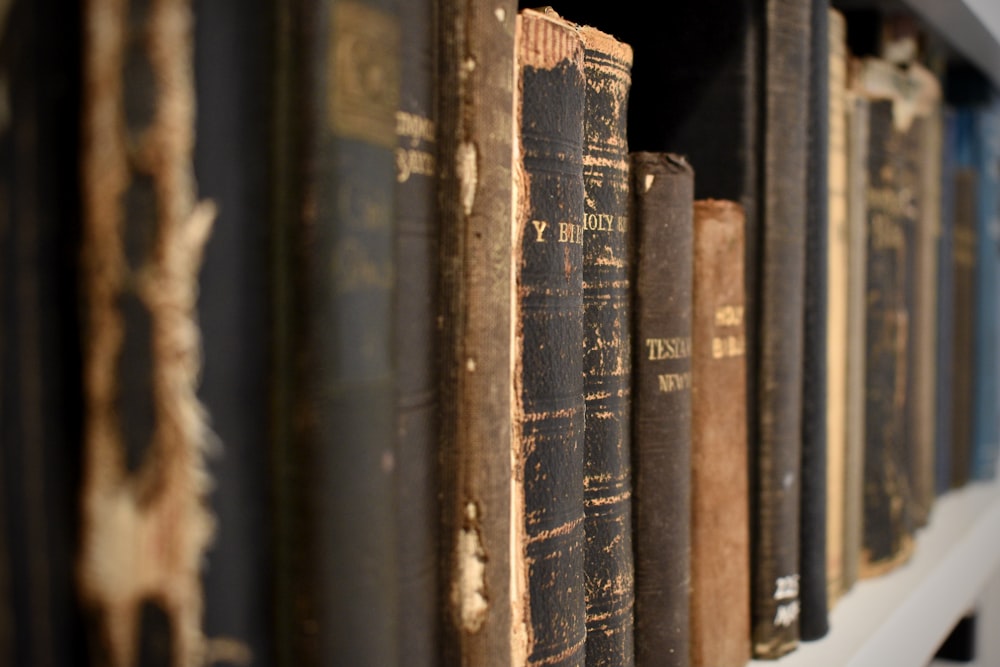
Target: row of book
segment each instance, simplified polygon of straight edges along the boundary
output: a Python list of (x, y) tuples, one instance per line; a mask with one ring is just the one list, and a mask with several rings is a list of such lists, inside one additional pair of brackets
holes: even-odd
[[(753, 659), (775, 659), (828, 632), (829, 610), (859, 580), (904, 564), (940, 493), (995, 475), (1000, 438), (998, 320), (1000, 98), (978, 72), (955, 65), (912, 18), (878, 11), (836, 11), (824, 0), (707, 0), (670, 7), (671, 21), (650, 20), (643, 3), (576, 2), (535, 11), (511, 2), (349, 0), (212, 2), (92, 0), (70, 11), (55, 0), (14, 0), (0, 20), (0, 598), (0, 665), (77, 665), (668, 666), (741, 667)], [(66, 17), (54, 44), (47, 13)]]

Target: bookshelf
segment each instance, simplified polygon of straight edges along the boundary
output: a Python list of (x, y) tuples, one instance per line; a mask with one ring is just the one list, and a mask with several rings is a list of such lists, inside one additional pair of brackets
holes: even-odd
[(990, 77), (994, 84), (1000, 87), (1000, 5), (993, 0), (950, 0), (946, 2), (939, 0), (903, 0), (907, 5), (930, 26), (934, 26), (942, 38)]
[[(888, 574), (859, 582), (838, 602), (831, 613), (829, 634), (819, 641), (803, 642), (797, 650), (775, 662), (753, 661), (753, 665), (778, 665), (785, 667), (835, 665), (839, 667), (925, 666), (957, 621), (979, 603), (999, 605), (1000, 597), (979, 595), (983, 590), (998, 591), (996, 586), (988, 586), (996, 577), (1000, 563), (1000, 482), (973, 484), (942, 496), (935, 504), (929, 525), (917, 535), (914, 554), (910, 561)], [(997, 664), (998, 654), (989, 659), (979, 656), (980, 664)]]

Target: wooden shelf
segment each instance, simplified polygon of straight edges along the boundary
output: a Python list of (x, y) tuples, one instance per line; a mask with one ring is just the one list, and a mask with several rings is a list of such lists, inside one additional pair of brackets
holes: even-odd
[(835, 605), (830, 617), (831, 632), (821, 640), (802, 643), (797, 650), (778, 661), (753, 661), (751, 665), (785, 667), (883, 667), (887, 665), (915, 667), (926, 665), (959, 618), (973, 608), (980, 593), (1000, 565), (1000, 483), (977, 483), (942, 496), (935, 504), (929, 525), (917, 534), (914, 554), (910, 561), (886, 575), (860, 582)]

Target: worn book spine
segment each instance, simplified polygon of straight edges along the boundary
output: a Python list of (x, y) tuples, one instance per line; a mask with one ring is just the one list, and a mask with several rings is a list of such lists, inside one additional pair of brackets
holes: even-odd
[(518, 97), (516, 108), (518, 151), (515, 172), (517, 217), (514, 232), (513, 263), (515, 279), (513, 406), (514, 510), (515, 534), (512, 593), (516, 629), (525, 633), (526, 665), (582, 666), (585, 662), (584, 493), (583, 257), (584, 186), (582, 161), (585, 94), (582, 42), (574, 26), (541, 11), (524, 10), (519, 14), (517, 47)]
[(761, 98), (762, 112), (760, 213), (758, 223), (758, 268), (756, 321), (749, 325), (756, 328), (755, 402), (758, 413), (750, 439), (751, 460), (755, 462), (751, 483), (752, 621), (753, 656), (765, 659), (775, 659), (795, 649), (799, 642), (800, 582), (800, 527), (804, 287), (807, 205), (806, 196), (808, 107), (810, 36), (810, 3), (806, 0), (769, 0), (766, 5), (762, 51), (764, 60)]
[(955, 267), (953, 252), (955, 220), (957, 161), (957, 115), (953, 106), (949, 104), (943, 108), (942, 153), (940, 196), (941, 217), (937, 253), (938, 272), (937, 289), (936, 350), (935, 439), (935, 492), (938, 497), (951, 489), (952, 408), (952, 396), (954, 384), (953, 341), (955, 321), (954, 303)]
[(690, 664), (691, 485), (691, 380), (693, 224), (694, 172), (682, 157), (666, 153), (634, 152), (630, 155), (634, 257), (633, 350), (633, 496), (635, 567), (635, 653), (637, 667)]
[(915, 140), (919, 178), (919, 207), (914, 247), (915, 300), (913, 306), (913, 352), (912, 439), (914, 469), (913, 488), (915, 523), (919, 528), (928, 522), (935, 497), (935, 393), (937, 385), (936, 339), (938, 284), (937, 254), (941, 221), (941, 206), (942, 124), (940, 87), (928, 70), (924, 81), (933, 100), (927, 109)]
[(437, 45), (435, 21), (437, 0), (399, 3), (401, 31), (400, 100), (395, 116), (396, 208), (395, 252), (396, 256), (395, 338), (397, 434), (395, 472), (400, 607), (407, 619), (399, 624), (399, 664), (411, 667), (439, 667), (438, 530), (440, 523), (437, 464), (438, 366), (437, 340), (439, 231), (437, 211), (435, 82)]
[(803, 336), (800, 545), (800, 637), (804, 640), (815, 640), (825, 636), (829, 629), (826, 556), (827, 518), (827, 429), (828, 413), (827, 368), (828, 270), (828, 191), (827, 174), (829, 154), (829, 70), (828, 3), (824, 0), (812, 0), (810, 7), (808, 121), (805, 268)]
[(847, 128), (848, 110), (846, 24), (842, 13), (829, 8), (828, 28), (829, 46), (828, 74), (829, 94), (828, 104), (829, 128), (827, 166), (828, 210), (826, 360), (827, 418), (826, 422), (827, 464), (826, 545), (827, 592), (828, 604), (831, 608), (843, 592), (844, 512), (846, 478), (845, 467), (848, 348), (848, 285), (849, 281), (848, 190), (848, 143)]
[(74, 560), (80, 534), (79, 495), (81, 456), (81, 379), (78, 252), (80, 228), (79, 166), (81, 73), (80, 10), (78, 4), (35, 0), (19, 0), (0, 7), (0, 373), (0, 664), (64, 667), (80, 664), (87, 654), (74, 574)]
[(906, 220), (915, 183), (908, 180), (912, 175), (904, 163), (904, 134), (894, 127), (894, 100), (874, 99), (870, 102), (867, 206), (868, 210), (868, 254), (866, 270), (866, 382), (863, 522), (863, 541), (859, 575), (864, 578), (881, 574), (907, 558), (913, 546), (907, 529), (910, 495), (910, 476), (906, 457), (906, 393), (908, 314), (906, 299), (907, 251), (911, 221)]
[(288, 389), (277, 409), (282, 428), (278, 430), (279, 535), (277, 628), (280, 658), (290, 664), (396, 665), (398, 660), (398, 593), (395, 503), (395, 370), (393, 358), (395, 148), (399, 85), (399, 23), (393, 2), (299, 2), (282, 7), (278, 97), (284, 106), (277, 131), (278, 156), (282, 162), (275, 222), (284, 252), (277, 269), (285, 281), (276, 317), (288, 327), (278, 375)]
[(584, 492), (585, 524), (586, 664), (591, 666), (626, 667), (634, 664), (633, 623), (634, 591), (631, 478), (631, 332), (628, 233), (629, 193), (626, 121), (632, 51), (630, 46), (593, 27), (581, 27), (586, 81), (586, 104), (584, 122), (583, 172), (585, 195), (583, 226), (583, 296), (584, 318), (583, 359), (585, 410)]
[(865, 381), (866, 356), (866, 300), (868, 223), (867, 218), (868, 204), (869, 102), (867, 98), (851, 93), (848, 102), (848, 199), (847, 222), (848, 254), (847, 313), (847, 374), (846, 379), (847, 399), (845, 407), (846, 439), (844, 456), (845, 486), (844, 490), (843, 591), (850, 590), (857, 580), (862, 544), (863, 498), (866, 386)]
[[(974, 310), (977, 233), (975, 219), (978, 194), (978, 174), (974, 168), (960, 164), (956, 173), (954, 225), (952, 244), (952, 259), (954, 268), (952, 375), (951, 404), (952, 420), (950, 454), (950, 487), (956, 489), (965, 486), (970, 480), (972, 442), (974, 338)], [(959, 127), (959, 135), (963, 134), (967, 128)]]
[(747, 425), (745, 411), (745, 335), (743, 271), (744, 214), (738, 203), (722, 200), (696, 200), (693, 208), (693, 259), (691, 391), (691, 565), (690, 644), (691, 664), (696, 667), (743, 667), (750, 659), (750, 594)]
[(977, 481), (992, 480), (997, 476), (997, 464), (1000, 451), (1000, 347), (1000, 225), (1000, 176), (997, 165), (1000, 160), (1000, 96), (992, 91), (984, 95), (985, 101), (974, 110), (975, 133), (974, 150), (974, 164), (980, 175), (976, 219), (977, 230), (974, 347), (975, 358), (972, 448), (970, 464), (970, 478)]
[(147, 4), (93, 0), (84, 6), (81, 175), (84, 424), (83, 429), (83, 476), (80, 491), (82, 529), (76, 570), (81, 604), (88, 616), (93, 660), (100, 664), (195, 664), (213, 649), (203, 630), (204, 594), (200, 573), (216, 525), (207, 503), (209, 486), (205, 457), (213, 440), (206, 411), (196, 393), (201, 369), (201, 335), (196, 308), (201, 262), (215, 215), (213, 202), (199, 199), (192, 171), (195, 122), (195, 100), (191, 6), (187, 0), (161, 0)]
[(441, 542), (442, 666), (474, 665), (501, 667), (523, 663), (525, 637), (512, 625), (512, 532), (515, 508), (512, 504), (512, 393), (507, 380), (513, 373), (512, 311), (513, 160), (516, 2), (506, 0), (487, 5), (470, 0), (442, 0), (438, 17), (440, 29), (437, 94), (439, 135), (438, 155), (441, 238), (441, 277), (440, 494), (442, 506)]
[(272, 322), (269, 298), (271, 218), (272, 147), (269, 141), (274, 107), (274, 4), (267, 0), (250, 0), (238, 3), (196, 3), (194, 21), (194, 59), (197, 100), (194, 170), (202, 196), (220, 203), (200, 273), (198, 311), (205, 363), (198, 392), (209, 413), (217, 444), (207, 462), (213, 485), (209, 500), (218, 525), (202, 571), (205, 594), (205, 634), (213, 640), (211, 654), (218, 665), (262, 664), (274, 662), (274, 536), (272, 532), (273, 486), (269, 407), (271, 380)]

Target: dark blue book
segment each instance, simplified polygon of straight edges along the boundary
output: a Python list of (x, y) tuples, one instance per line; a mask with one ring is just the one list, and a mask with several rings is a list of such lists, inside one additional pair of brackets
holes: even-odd
[(992, 90), (986, 103), (969, 110), (972, 135), (970, 160), (980, 176), (975, 219), (977, 237), (975, 286), (972, 449), (970, 476), (973, 480), (993, 479), (996, 475), (997, 452), (1000, 447), (1000, 378), (1000, 306), (998, 288), (1000, 277), (1000, 176), (997, 165), (1000, 155), (1000, 97)]

